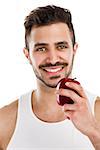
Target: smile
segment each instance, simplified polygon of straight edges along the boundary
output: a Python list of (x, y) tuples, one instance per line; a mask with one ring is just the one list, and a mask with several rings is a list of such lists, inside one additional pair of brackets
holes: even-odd
[(52, 68), (54, 67), (49, 68), (51, 67), (47, 68), (43, 68), (43, 70), (49, 73), (56, 73), (62, 70), (64, 67), (60, 66), (62, 67), (56, 67)]

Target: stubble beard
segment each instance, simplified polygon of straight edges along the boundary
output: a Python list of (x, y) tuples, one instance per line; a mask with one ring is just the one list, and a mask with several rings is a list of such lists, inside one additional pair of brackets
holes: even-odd
[[(45, 82), (45, 79), (41, 76), (40, 76), (38, 72), (34, 67), (33, 69), (35, 74), (38, 80), (39, 80), (46, 86), (52, 88), (56, 88), (58, 83), (56, 84), (52, 84)], [(72, 71), (74, 59), (74, 56), (73, 56), (71, 65), (68, 72), (65, 72), (65, 73), (64, 77), (68, 78), (70, 75)], [(59, 79), (60, 77), (60, 75), (56, 76), (50, 77), (51, 80), (55, 79)]]

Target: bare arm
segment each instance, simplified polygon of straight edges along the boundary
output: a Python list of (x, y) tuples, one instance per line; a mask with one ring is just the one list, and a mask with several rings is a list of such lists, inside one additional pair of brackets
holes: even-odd
[(14, 131), (16, 122), (17, 110), (17, 101), (14, 102), (0, 109), (0, 150), (6, 150), (6, 148), (11, 138)]
[(95, 123), (95, 127), (92, 133), (91, 133), (89, 138), (93, 145), (94, 145), (95, 149), (96, 150), (100, 150), (100, 97), (97, 97), (95, 105), (95, 109), (94, 107), (95, 111), (94, 109), (95, 113), (95, 117), (96, 119)]

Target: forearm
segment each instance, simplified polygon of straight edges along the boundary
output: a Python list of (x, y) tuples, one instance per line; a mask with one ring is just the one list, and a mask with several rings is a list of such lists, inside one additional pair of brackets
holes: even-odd
[(96, 122), (95, 125), (94, 129), (91, 131), (90, 135), (88, 135), (89, 138), (95, 149), (96, 150), (100, 150), (100, 123)]
[(95, 141), (91, 140), (92, 143), (95, 149), (96, 150), (100, 150), (100, 138), (99, 141)]

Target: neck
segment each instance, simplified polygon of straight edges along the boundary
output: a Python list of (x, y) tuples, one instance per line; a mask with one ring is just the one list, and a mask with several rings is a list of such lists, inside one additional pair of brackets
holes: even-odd
[(34, 93), (32, 98), (33, 110), (34, 112), (37, 116), (39, 118), (42, 120), (44, 120), (48, 122), (54, 122), (64, 120), (64, 115), (62, 111), (62, 107), (57, 104), (55, 90), (56, 92), (56, 88), (43, 87), (38, 86), (37, 90)]
[(56, 101), (56, 95), (55, 91), (56, 93), (56, 88), (51, 88), (44, 86), (40, 87), (42, 86), (38, 86), (36, 91), (35, 92), (35, 97), (38, 104), (42, 104), (42, 102), (44, 106), (45, 104), (47, 108), (47, 106), (51, 107), (49, 106), (52, 105), (52, 107), (57, 104), (58, 107), (58, 105)]

